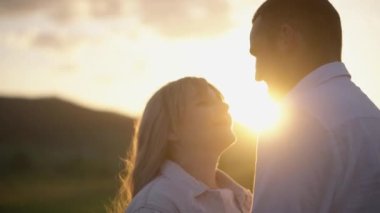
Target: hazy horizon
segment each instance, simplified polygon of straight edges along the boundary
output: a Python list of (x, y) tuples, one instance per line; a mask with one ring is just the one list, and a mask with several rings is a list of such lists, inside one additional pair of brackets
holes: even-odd
[[(249, 35), (252, 14), (263, 1), (234, 0), (195, 0), (190, 2), (165, 0), (151, 2), (147, 0), (134, 1), (130, 0), (96, 0), (26, 1), (15, 1), (8, 0), (0, 2), (0, 53), (2, 57), (0, 64), (0, 95), (7, 96), (34, 97), (54, 96), (96, 109), (113, 111), (135, 117), (141, 114), (147, 100), (156, 90), (168, 82), (186, 76), (195, 76), (204, 77), (220, 89), (230, 104), (232, 113), (236, 120), (252, 124), (257, 126), (266, 121), (263, 111), (268, 115), (275, 114), (276, 110), (266, 91), (265, 85), (254, 81), (254, 60), (249, 54)], [(352, 76), (353, 81), (373, 100), (376, 105), (380, 107), (380, 90), (377, 82), (380, 77), (380, 64), (376, 51), (380, 46), (379, 1), (369, 0), (364, 3), (351, 0), (331, 0), (341, 16), (343, 31), (343, 60)], [(254, 119), (256, 123), (249, 122)]]

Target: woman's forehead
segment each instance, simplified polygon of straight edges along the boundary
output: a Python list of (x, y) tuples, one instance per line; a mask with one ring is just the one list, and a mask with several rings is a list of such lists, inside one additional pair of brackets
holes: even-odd
[(206, 84), (205, 86), (197, 87), (195, 89), (195, 87), (190, 90), (188, 94), (188, 97), (192, 99), (190, 100), (195, 100), (207, 98), (221, 98), (219, 94), (216, 89)]

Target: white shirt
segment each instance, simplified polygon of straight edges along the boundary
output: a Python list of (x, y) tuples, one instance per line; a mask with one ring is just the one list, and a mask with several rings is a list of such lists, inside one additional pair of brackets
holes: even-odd
[(247, 213), (251, 212), (252, 200), (252, 195), (249, 190), (245, 189), (239, 185), (224, 173), (218, 169), (216, 176), (216, 180), (219, 186), (223, 187), (219, 189), (211, 189), (207, 186), (190, 175), (177, 164), (172, 161), (167, 161), (162, 167), (160, 176), (159, 176), (145, 186), (134, 198), (126, 211), (128, 213), (187, 213), (195, 212), (204, 213), (208, 212), (223, 213)]
[(380, 111), (360, 89), (350, 80), (350, 76), (343, 63), (333, 62), (322, 66), (315, 70), (298, 83), (288, 95), (285, 102), (289, 105), (288, 118), (282, 127), (275, 133), (264, 135), (259, 139), (254, 195), (253, 213), (312, 213), (316, 212), (325, 213), (331, 212), (338, 213), (380, 213)]

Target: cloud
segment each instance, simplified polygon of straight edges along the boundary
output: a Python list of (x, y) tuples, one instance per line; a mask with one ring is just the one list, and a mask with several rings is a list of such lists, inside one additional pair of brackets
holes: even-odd
[(42, 32), (36, 36), (32, 42), (32, 46), (38, 47), (41, 48), (45, 48), (59, 51), (72, 49), (72, 48), (77, 46), (84, 41), (82, 37), (70, 35), (65, 35), (54, 32)]
[(72, 0), (61, 0), (57, 1), (45, 0), (1, 0), (0, 3), (0, 14), (5, 15), (23, 15), (31, 13), (35, 13), (40, 11), (49, 9), (60, 6)]
[(57, 67), (57, 70), (63, 73), (71, 73), (78, 72), (80, 68), (78, 64), (70, 63), (64, 63)]
[(121, 0), (92, 0), (90, 6), (91, 4), (91, 12), (92, 16), (97, 17), (110, 17), (117, 16), (115, 17), (121, 16), (123, 15), (125, 4), (126, 6), (125, 1)]
[(139, 12), (142, 23), (151, 27), (166, 36), (173, 37), (181, 37), (204, 36), (217, 34), (229, 29), (231, 23), (230, 12), (230, 6), (226, 0), (193, 0), (189, 1), (185, 0), (139, 0)]
[(81, 46), (86, 45), (95, 45), (101, 43), (106, 38), (105, 34), (98, 33), (94, 33), (90, 31), (81, 31), (73, 29), (67, 28), (57, 28), (43, 28), (39, 29), (35, 28), (29, 29), (8, 29), (3, 31), (0, 35), (0, 48), (8, 48), (16, 50), (27, 50), (32, 51), (36, 48), (49, 51), (51, 53), (64, 53), (75, 49)]
[[(94, 26), (92, 29), (99, 28), (116, 30), (121, 29), (124, 33), (131, 34), (136, 33), (141, 29), (150, 28), (164, 36), (172, 38), (182, 38), (191, 37), (210, 36), (223, 33), (231, 27), (231, 9), (228, 0), (124, 0), (0, 0), (0, 20), (9, 20), (9, 18), (20, 17), (27, 20), (31, 16), (38, 14), (45, 22), (50, 29), (49, 24), (54, 27), (65, 27), (65, 29), (75, 28), (77, 22), (83, 25)], [(76, 43), (78, 39), (60, 35), (57, 33), (43, 33), (35, 38), (34, 45), (39, 47), (61, 49), (66, 49)], [(105, 22), (98, 22), (95, 20), (103, 20), (110, 19), (117, 21), (110, 25), (106, 25)], [(128, 23), (133, 23), (136, 22), (132, 28)]]
[(34, 39), (34, 35), (32, 32), (24, 30), (19, 30), (21, 31), (2, 32), (0, 35), (0, 48), (8, 48), (20, 50), (23, 49), (28, 49), (30, 46), (31, 41)]
[(69, 4), (65, 4), (63, 8), (62, 6), (55, 8), (51, 13), (52, 17), (53, 17), (58, 21), (65, 22), (74, 20), (80, 18), (100, 19), (109, 18), (119, 18), (125, 16), (125, 10), (126, 4), (124, 0), (75, 0), (77, 1), (72, 0)]
[(52, 17), (58, 21), (69, 21), (75, 19), (79, 17), (100, 18), (109, 17), (117, 17), (123, 15), (124, 8), (126, 4), (124, 0), (0, 0), (0, 16), (22, 16), (34, 14), (39, 13), (44, 13)]
[(84, 32), (77, 33), (73, 32), (64, 32), (56, 30), (40, 30), (36, 31), (30, 30), (24, 30), (22, 31), (13, 31), (7, 32), (0, 34), (0, 48), (10, 48), (16, 50), (32, 50), (32, 48), (38, 48), (47, 50), (51, 51), (52, 50), (58, 52), (70, 51), (82, 45), (90, 44), (93, 45), (103, 41), (104, 37), (100, 36), (95, 36), (88, 34)]

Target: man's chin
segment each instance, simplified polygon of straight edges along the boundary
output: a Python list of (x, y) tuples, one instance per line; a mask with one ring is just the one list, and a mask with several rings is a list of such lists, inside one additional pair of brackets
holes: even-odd
[(285, 97), (286, 93), (284, 91), (277, 89), (279, 88), (268, 87), (268, 92), (269, 94), (274, 100), (279, 101)]
[(267, 86), (268, 90), (267, 88), (269, 94), (274, 100), (278, 101), (282, 99), (283, 99), (286, 94), (286, 93), (283, 89), (279, 88), (282, 86), (272, 86), (275, 85), (280, 85), (272, 82), (274, 81), (269, 80), (268, 78), (264, 79), (263, 76), (256, 73), (255, 80), (258, 82), (264, 82)]

